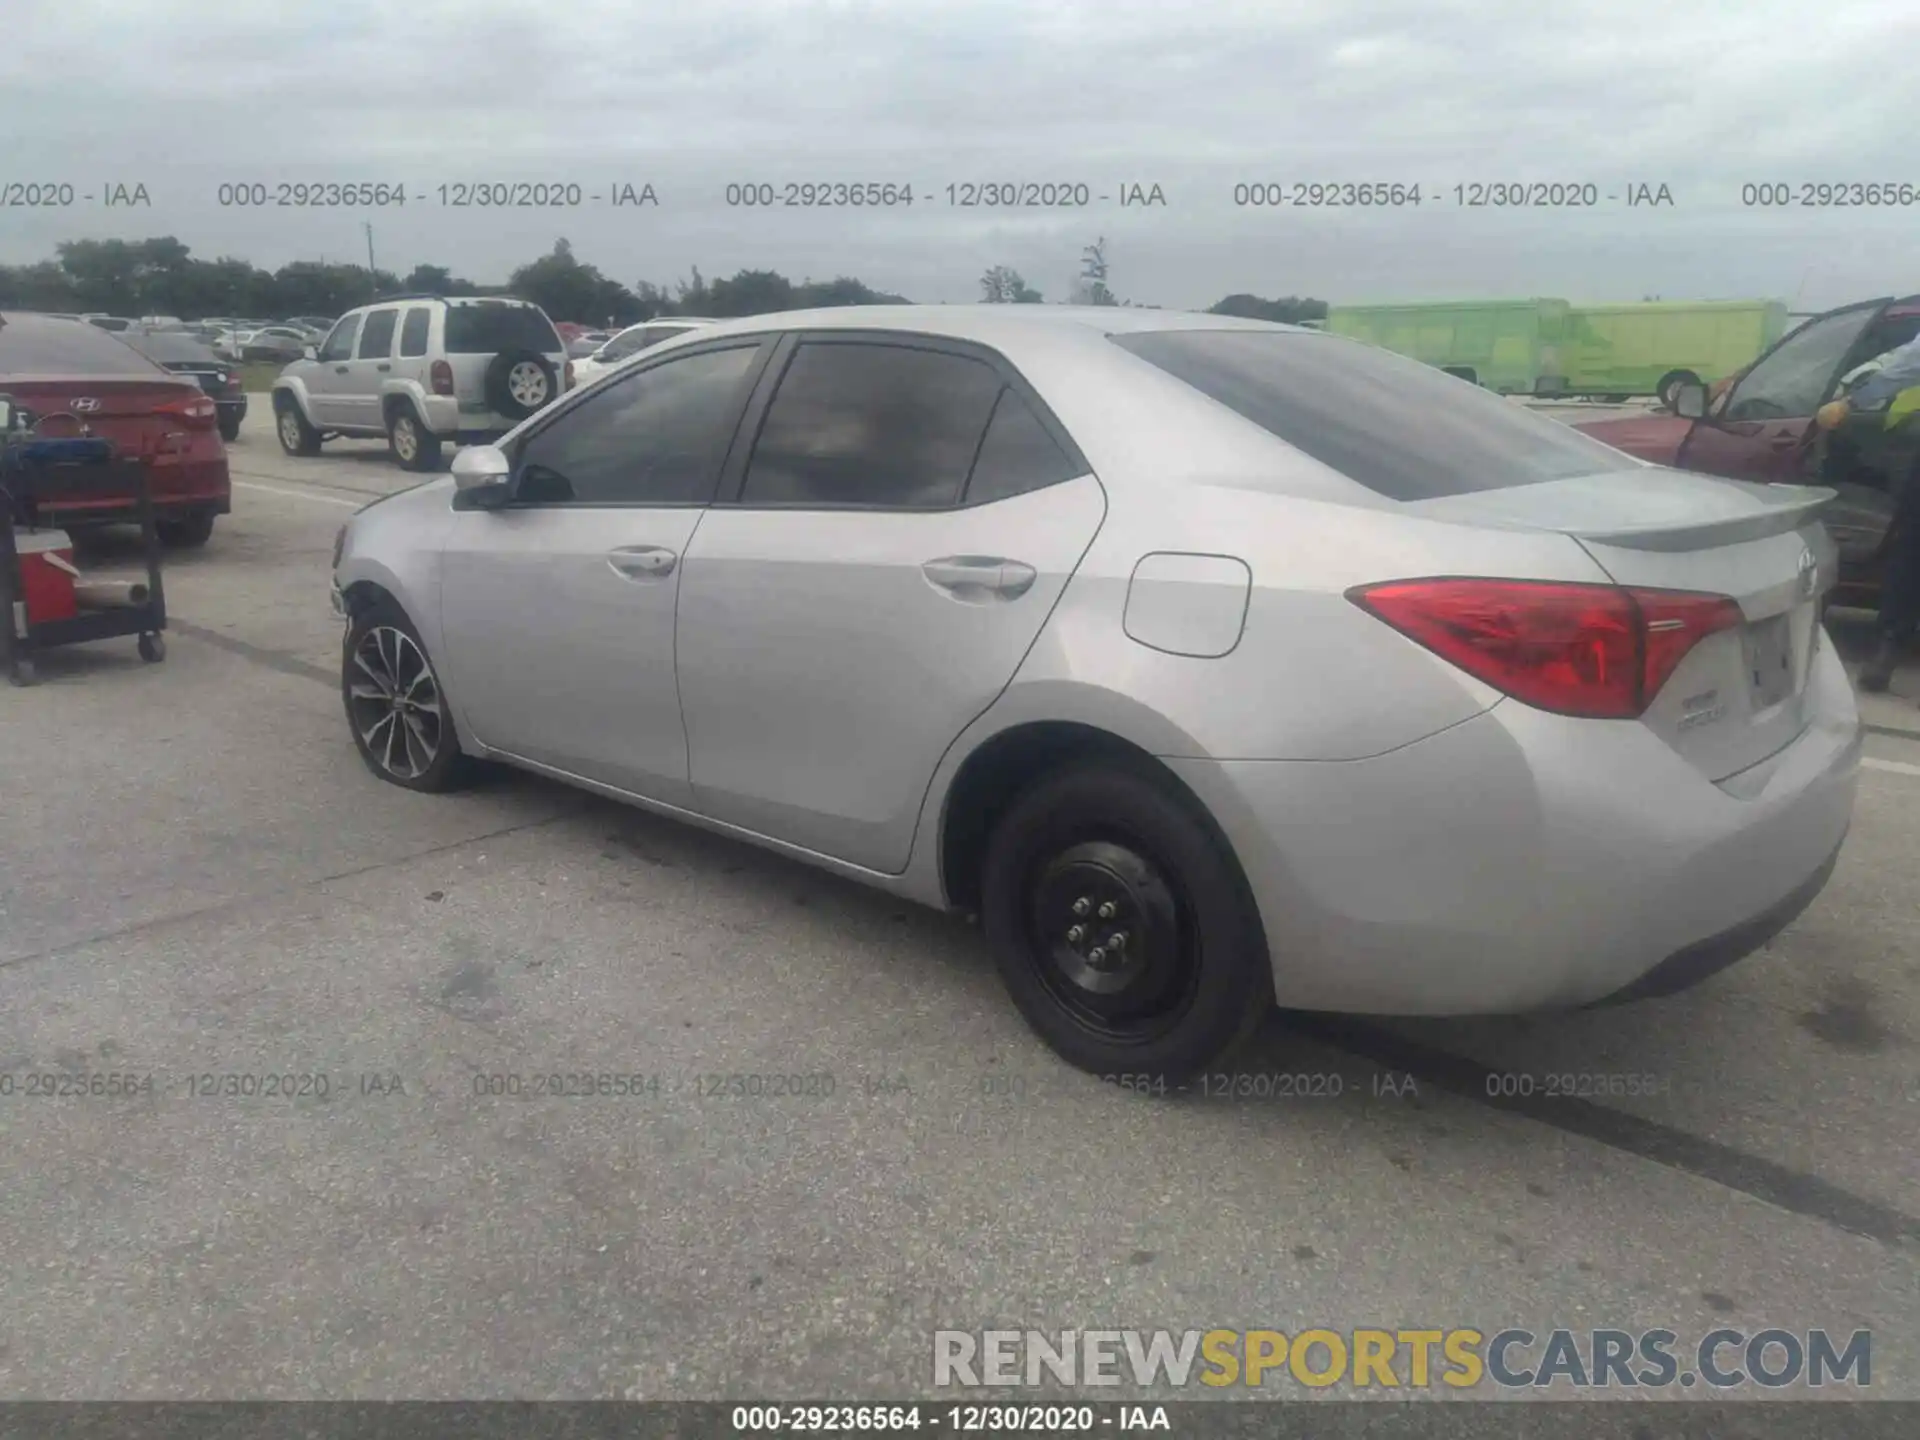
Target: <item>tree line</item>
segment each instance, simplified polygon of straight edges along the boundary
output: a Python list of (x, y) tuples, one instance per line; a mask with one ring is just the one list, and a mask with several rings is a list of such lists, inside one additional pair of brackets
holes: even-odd
[[(854, 277), (794, 281), (775, 271), (742, 269), (730, 278), (706, 279), (696, 266), (687, 278), (666, 286), (643, 279), (629, 287), (576, 257), (564, 237), (549, 253), (514, 269), (502, 286), (472, 282), (439, 265), (418, 264), (404, 275), (341, 262), (295, 261), (270, 271), (239, 258), (200, 259), (174, 236), (136, 240), (81, 240), (58, 243), (55, 258), (18, 266), (0, 265), (0, 309), (126, 315), (164, 314), (194, 320), (210, 316), (269, 318), (296, 315), (336, 315), (384, 294), (511, 295), (536, 302), (556, 321), (619, 326), (674, 313), (724, 318), (789, 310), (850, 305), (913, 303), (903, 296), (877, 291)], [(1290, 322), (1325, 318), (1326, 302), (1291, 296), (1273, 300), (1235, 293), (1209, 307), (1216, 313)], [(1104, 238), (1084, 250), (1079, 277), (1065, 298), (1069, 304), (1129, 305), (1111, 290)], [(989, 303), (1048, 303), (1011, 267), (993, 266), (979, 280), (981, 299)]]

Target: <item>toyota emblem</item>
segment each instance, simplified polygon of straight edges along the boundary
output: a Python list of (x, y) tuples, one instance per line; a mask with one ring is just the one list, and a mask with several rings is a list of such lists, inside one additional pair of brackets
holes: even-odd
[(1810, 549), (1803, 549), (1798, 562), (1798, 574), (1800, 595), (1804, 598), (1811, 598), (1816, 594), (1818, 583), (1818, 562)]
[(90, 413), (96, 411), (100, 408), (100, 402), (97, 398), (89, 397), (80, 397), (71, 401), (69, 409), (78, 413)]

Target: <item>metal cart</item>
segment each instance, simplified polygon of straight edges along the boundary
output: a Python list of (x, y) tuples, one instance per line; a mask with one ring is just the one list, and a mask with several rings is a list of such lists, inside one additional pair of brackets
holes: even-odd
[[(0, 431), (0, 666), (14, 685), (31, 685), (36, 679), (34, 655), (48, 648), (127, 635), (136, 636), (140, 658), (152, 664), (164, 659), (165, 604), (161, 570), (161, 554), (147, 469), (140, 461), (121, 458), (109, 442), (92, 439), (44, 439), (12, 429)], [(71, 617), (29, 622), (15, 526), (30, 530), (40, 525), (42, 497), (121, 496), (135, 496), (147, 571), (145, 599), (139, 602), (83, 611)], [(0, 396), (0, 410), (6, 410), (6, 397)]]

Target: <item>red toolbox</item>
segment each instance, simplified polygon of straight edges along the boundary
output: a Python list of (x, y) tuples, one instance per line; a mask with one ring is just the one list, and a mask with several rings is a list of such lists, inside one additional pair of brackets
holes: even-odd
[(72, 619), (78, 614), (74, 585), (73, 547), (70, 537), (61, 530), (15, 530), (14, 543), (19, 559), (19, 571), (27, 623), (33, 625)]

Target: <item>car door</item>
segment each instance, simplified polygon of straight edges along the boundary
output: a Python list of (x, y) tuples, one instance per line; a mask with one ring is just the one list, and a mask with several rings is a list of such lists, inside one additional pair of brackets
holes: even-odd
[(827, 331), (784, 341), (748, 417), (754, 445), (736, 447), (716, 503), (693, 536), (683, 571), (676, 645), (695, 806), (710, 817), (883, 873), (905, 869), (923, 796), (943, 752), (1006, 688), (1105, 516), (1105, 492), (1038, 398), (1000, 358), (974, 347), (916, 336)]
[(401, 321), (397, 345), (389, 376), (394, 381), (414, 383), (430, 393), (431, 387), (430, 365), (428, 359), (432, 312), (426, 306), (411, 306), (405, 310)]
[(318, 428), (331, 429), (351, 422), (343, 418), (348, 412), (342, 408), (345, 399), (344, 386), (349, 373), (360, 328), (362, 316), (357, 312), (343, 317), (335, 326), (317, 352), (315, 364), (304, 373), (311, 421)]
[(1831, 394), (1860, 338), (1890, 301), (1882, 299), (1831, 312), (1802, 326), (1754, 363), (1701, 420), (1696, 421), (1681, 447), (1676, 463), (1682, 467), (1754, 481), (1798, 483), (1804, 479), (1815, 413)]
[(382, 409), (383, 387), (392, 370), (392, 357), (399, 313), (397, 307), (384, 307), (366, 311), (353, 357), (344, 363), (344, 374), (337, 365), (335, 371), (340, 383), (335, 392), (340, 409), (340, 425), (382, 431), (385, 425)]
[(633, 371), (602, 390), (562, 406), (512, 446), (512, 502), (500, 509), (457, 508), (443, 550), (440, 608), (442, 664), (450, 696), (481, 743), (515, 757), (662, 802), (685, 807), (689, 799), (687, 754), (674, 671), (674, 617), (684, 555), (712, 496), (724, 454), (772, 343), (742, 336)]

